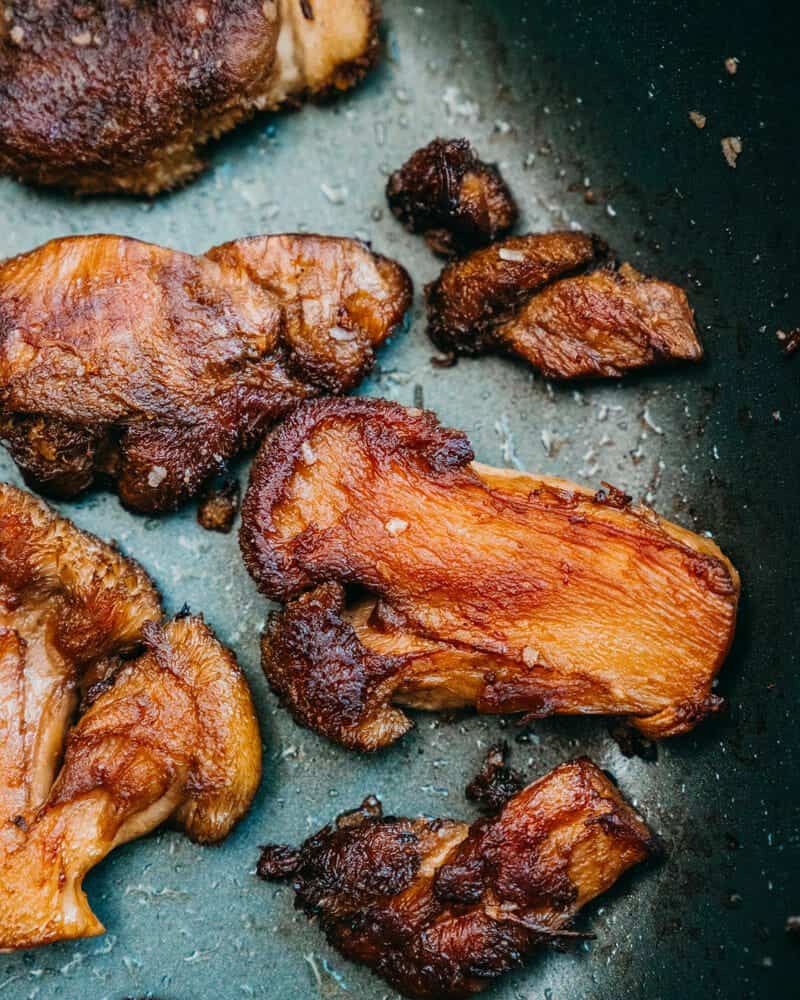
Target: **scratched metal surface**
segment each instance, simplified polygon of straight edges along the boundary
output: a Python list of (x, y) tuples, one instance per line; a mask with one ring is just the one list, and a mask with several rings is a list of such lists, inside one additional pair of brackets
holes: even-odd
[[(701, 367), (572, 389), (549, 384), (507, 359), (479, 359), (448, 370), (433, 369), (418, 296), (410, 329), (388, 346), (364, 392), (429, 406), (470, 434), (479, 458), (594, 483), (608, 479), (685, 525), (714, 534), (742, 571), (745, 593), (737, 642), (720, 683), (731, 704), (730, 715), (660, 747), (657, 762), (624, 759), (601, 721), (553, 720), (525, 734), (501, 719), (417, 717), (418, 727), (396, 747), (372, 759), (353, 756), (294, 726), (265, 688), (258, 664), (258, 635), (267, 611), (241, 564), (235, 538), (202, 533), (191, 510), (159, 521), (131, 516), (106, 494), (61, 506), (79, 525), (116, 541), (150, 570), (172, 611), (189, 601), (236, 651), (252, 683), (263, 725), (266, 779), (251, 814), (222, 848), (203, 849), (168, 831), (119, 850), (87, 880), (88, 896), (109, 930), (106, 937), (0, 959), (0, 998), (157, 996), (171, 1000), (395, 996), (382, 982), (340, 958), (293, 908), (289, 890), (262, 885), (252, 876), (259, 842), (299, 839), (372, 792), (394, 813), (474, 815), (461, 790), (490, 742), (510, 738), (517, 763), (532, 777), (581, 752), (608, 768), (672, 848), (667, 862), (628, 879), (582, 919), (598, 936), (571, 954), (543, 953), (493, 990), (496, 998), (791, 996), (800, 951), (783, 932), (785, 917), (800, 910), (798, 743), (792, 717), (797, 697), (797, 385), (800, 363), (782, 360), (774, 332), (800, 323), (795, 276), (788, 271), (799, 245), (790, 87), (790, 26), (753, 5), (629, 4), (625, 13), (584, 1), (569, 5), (429, 0), (422, 7), (386, 0), (387, 60), (367, 85), (332, 107), (258, 120), (212, 149), (212, 170), (185, 191), (155, 201), (75, 200), (0, 181), (0, 255), (10, 255), (69, 232), (115, 231), (195, 252), (249, 232), (307, 230), (362, 236), (409, 266), (419, 290), (439, 266), (418, 239), (403, 233), (386, 211), (382, 192), (387, 170), (436, 134), (470, 136), (485, 156), (501, 162), (532, 230), (575, 225), (598, 231), (639, 267), (688, 286), (710, 359)], [(745, 147), (735, 171), (722, 159), (720, 138), (741, 134)], [(687, 118), (694, 108), (709, 119), (701, 132)], [(741, 59), (735, 78), (722, 69), (729, 54)], [(0, 475), (20, 481), (3, 453)]]

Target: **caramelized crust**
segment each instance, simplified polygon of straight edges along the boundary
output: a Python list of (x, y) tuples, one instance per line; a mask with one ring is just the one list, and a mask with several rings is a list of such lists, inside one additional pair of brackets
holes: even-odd
[(511, 238), (447, 266), (437, 280), (426, 288), (430, 336), (439, 347), (451, 353), (474, 354), (495, 350), (518, 355), (550, 378), (618, 377), (631, 370), (667, 362), (700, 360), (702, 352), (692, 312), (684, 292), (676, 286), (644, 277), (626, 263), (617, 269), (609, 259), (607, 247), (598, 238), (579, 233), (555, 233)]
[[(248, 687), (234, 659), (199, 618), (184, 618), (162, 626), (158, 595), (142, 570), (106, 545), (74, 527), (27, 494), (0, 483), (0, 949), (16, 949), (103, 933), (80, 887), (87, 872), (118, 845), (144, 835), (171, 817), (194, 839), (204, 843), (222, 840), (249, 806), (260, 780), (260, 738)], [(68, 732), (82, 691), (84, 696), (79, 723)]]
[(344, 90), (355, 84), (378, 59), (378, 4), (372, 0), (124, 0), (92, 0), (78, 4), (9, 0), (0, 19), (0, 170), (30, 182), (71, 187), (85, 193), (113, 191), (153, 195), (191, 180), (203, 167), (197, 149), (255, 112)]
[[(441, 427), (433, 415), (380, 400), (350, 399), (306, 403), (272, 434), (256, 460), (243, 506), (241, 543), (247, 566), (264, 595), (290, 603), (266, 629), (262, 661), (268, 679), (302, 723), (347, 746), (367, 751), (388, 744), (412, 724), (397, 705), (443, 710), (469, 706), (492, 713), (623, 715), (651, 739), (684, 732), (722, 705), (712, 686), (732, 642), (739, 591), (739, 575), (714, 543), (661, 519), (648, 509), (629, 506), (623, 494), (592, 493), (570, 482), (477, 466), (465, 435)], [(348, 603), (345, 585), (368, 594)]]
[(192, 256), (115, 235), (59, 239), (0, 265), (0, 434), (32, 487), (51, 496), (73, 497), (97, 482), (114, 485), (126, 505), (139, 512), (172, 510), (199, 491), (205, 481), (243, 449), (253, 446), (268, 425), (302, 399), (325, 392), (342, 393), (354, 388), (373, 363), (375, 350), (401, 322), (411, 300), (411, 283), (403, 269), (354, 240), (288, 235), (251, 238), (217, 247), (204, 256)]
[(658, 848), (650, 832), (607, 777), (586, 758), (563, 765), (515, 795), (496, 818), (480, 820), (471, 826), (450, 820), (384, 818), (374, 797), (306, 841), (297, 852), (281, 847), (266, 847), (259, 865), (259, 874), (266, 879), (291, 877), (298, 907), (319, 921), (329, 941), (348, 958), (365, 964), (409, 997), (465, 998), (486, 988), (497, 977), (518, 966), (541, 944), (570, 933), (567, 929), (580, 908), (612, 886), (627, 871)]
[(512, 195), (497, 167), (481, 161), (466, 139), (445, 141), (437, 138), (427, 146), (415, 152), (403, 167), (391, 175), (387, 185), (387, 197), (392, 212), (409, 231), (424, 234), (426, 241), (434, 252), (445, 257), (457, 255), (490, 243), (509, 232), (517, 221), (518, 211)]

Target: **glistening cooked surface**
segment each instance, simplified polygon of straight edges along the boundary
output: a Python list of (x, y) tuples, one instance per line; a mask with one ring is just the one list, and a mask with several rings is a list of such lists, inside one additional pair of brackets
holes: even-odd
[[(499, 162), (521, 204), (520, 232), (564, 229), (573, 220), (604, 237), (632, 265), (688, 289), (708, 361), (608, 384), (551, 389), (523, 365), (497, 357), (461, 360), (454, 369), (434, 370), (419, 297), (411, 331), (388, 345), (364, 391), (415, 404), (433, 407), (445, 425), (466, 429), (481, 463), (514, 465), (596, 486), (604, 478), (694, 531), (710, 531), (746, 581), (735, 645), (720, 678), (730, 712), (660, 746), (657, 763), (624, 759), (601, 720), (553, 719), (521, 731), (486, 715), (446, 720), (416, 713), (417, 729), (382, 754), (361, 760), (298, 727), (268, 692), (260, 667), (259, 632), (267, 610), (240, 559), (236, 537), (198, 532), (193, 508), (157, 521), (124, 513), (116, 497), (101, 494), (59, 505), (84, 528), (114, 538), (140, 559), (166, 594), (169, 614), (188, 601), (237, 652), (248, 673), (266, 730), (265, 791), (221, 851), (202, 848), (169, 831), (117, 851), (86, 883), (98, 917), (126, 932), (26, 956), (0, 956), (0, 983), (18, 976), (2, 993), (45, 1000), (76, 994), (91, 1000), (152, 995), (167, 1000), (292, 1000), (299, 995), (379, 999), (394, 993), (371, 973), (343, 960), (293, 906), (290, 890), (266, 887), (251, 874), (258, 845), (270, 840), (295, 844), (372, 791), (397, 815), (477, 816), (461, 795), (489, 745), (504, 737), (515, 746), (514, 765), (535, 776), (582, 752), (609, 769), (671, 849), (665, 863), (587, 907), (587, 924), (599, 935), (567, 955), (541, 950), (524, 972), (510, 974), (487, 995), (502, 1000), (531, 995), (670, 998), (674, 982), (690, 1000), (781, 994), (781, 975), (796, 976), (796, 955), (782, 925), (800, 897), (794, 835), (800, 764), (790, 742), (800, 677), (794, 668), (798, 523), (791, 499), (800, 491), (792, 450), (798, 436), (796, 364), (775, 356), (774, 329), (797, 326), (791, 252), (798, 242), (794, 106), (777, 88), (792, 83), (796, 32), (789, 20), (774, 26), (756, 3), (695, 5), (676, 16), (675, 6), (636, 2), (633, 16), (617, 19), (587, 0), (530, 9), (516, 2), (410, 4), (386, 0), (390, 62), (335, 106), (253, 123), (210, 152), (217, 168), (172, 198), (146, 203), (62, 199), (1, 181), (0, 255), (19, 253), (68, 232), (119, 232), (194, 253), (249, 232), (306, 230), (364, 235), (410, 269), (420, 289), (441, 267), (419, 236), (407, 234), (385, 208), (386, 173), (436, 135), (466, 135), (485, 160)], [(718, 149), (724, 134), (742, 134), (745, 149), (732, 171)], [(737, 77), (729, 78), (720, 61), (730, 53), (742, 57)], [(4, 480), (21, 481), (15, 467), (0, 450)], [(709, 118), (701, 132), (686, 117), (695, 107)], [(596, 203), (583, 200), (587, 177)]]
[(91, 909), (82, 888), (84, 875), (116, 847), (146, 835), (170, 818), (198, 843), (220, 843), (249, 808), (262, 776), (259, 731), (248, 686), (234, 659), (199, 617), (183, 616), (163, 625), (157, 595), (141, 567), (58, 516), (29, 493), (0, 484), (0, 900), (0, 949), (21, 949), (100, 934), (105, 930)]
[[(432, 413), (377, 400), (327, 399), (301, 405), (266, 439), (256, 459), (242, 510), (241, 548), (248, 568), (265, 596), (291, 603), (271, 621), (263, 643), (264, 672), (300, 722), (352, 748), (377, 749), (404, 734), (411, 722), (390, 703), (430, 709), (474, 707), (485, 713), (524, 712), (534, 719), (558, 713), (620, 715), (652, 739), (684, 733), (723, 706), (711, 687), (732, 643), (740, 585), (737, 572), (714, 543), (660, 519), (610, 488), (593, 493), (566, 481), (475, 465), (467, 435), (441, 426)], [(358, 597), (347, 610), (343, 585), (357, 588)]]
[(603, 241), (582, 232), (560, 232), (511, 237), (448, 265), (437, 280), (426, 287), (430, 337), (442, 349), (455, 354), (479, 354), (494, 350), (518, 356), (550, 378), (618, 377), (642, 367), (702, 359), (702, 349), (696, 335), (694, 317), (683, 290), (668, 283), (644, 277), (628, 264), (617, 265)]
[(609, 889), (627, 870), (658, 851), (657, 840), (611, 782), (587, 757), (564, 764), (496, 806), (493, 815), (470, 825), (450, 819), (406, 819), (383, 816), (378, 800), (368, 797), (359, 809), (341, 816), (294, 851), (282, 845), (264, 848), (257, 871), (263, 878), (290, 878), (300, 908), (317, 919), (328, 940), (352, 960), (367, 964), (406, 996), (456, 999), (484, 990), (507, 971), (519, 967), (541, 944), (570, 938), (573, 919), (584, 905)]
[(208, 478), (262, 438), (265, 429), (305, 397), (353, 390), (372, 366), (376, 350), (400, 324), (411, 302), (411, 282), (403, 269), (355, 240), (289, 234), (236, 240), (196, 257), (124, 237), (100, 236), (55, 240), (0, 266), (0, 433), (33, 488), (55, 497), (73, 497), (94, 485), (111, 485), (130, 509), (150, 514), (175, 509), (198, 492)]

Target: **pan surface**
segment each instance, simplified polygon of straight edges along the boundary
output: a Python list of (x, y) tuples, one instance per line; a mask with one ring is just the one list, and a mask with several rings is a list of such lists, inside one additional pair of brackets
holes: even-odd
[[(266, 777), (252, 812), (220, 849), (202, 849), (171, 830), (119, 850), (87, 880), (87, 892), (109, 933), (103, 938), (0, 958), (0, 998), (156, 996), (170, 1000), (395, 996), (381, 981), (329, 950), (316, 928), (293, 910), (291, 890), (262, 884), (252, 875), (260, 842), (298, 840), (373, 792), (393, 814), (476, 815), (462, 791), (490, 743), (508, 738), (516, 765), (533, 777), (582, 752), (610, 771), (669, 846), (668, 860), (628, 879), (580, 920), (598, 936), (567, 955), (545, 952), (493, 989), (495, 998), (796, 997), (800, 944), (784, 932), (786, 917), (800, 911), (800, 755), (793, 716), (798, 699), (798, 383), (800, 360), (784, 360), (775, 332), (800, 325), (795, 273), (799, 247), (794, 23), (756, 3), (525, 3), (385, 0), (387, 59), (366, 85), (332, 106), (257, 120), (211, 150), (213, 169), (188, 189), (152, 202), (106, 198), (79, 201), (0, 180), (0, 257), (70, 233), (119, 232), (194, 252), (252, 232), (304, 230), (361, 236), (407, 265), (420, 289), (440, 267), (419, 239), (404, 233), (387, 212), (383, 192), (387, 172), (436, 134), (471, 137), (485, 158), (501, 162), (531, 230), (580, 226), (600, 233), (635, 267), (687, 286), (709, 356), (701, 366), (611, 382), (560, 388), (507, 359), (464, 360), (447, 370), (433, 368), (418, 294), (410, 330), (395, 337), (363, 392), (430, 407), (470, 435), (479, 459), (597, 484), (606, 479), (688, 527), (712, 533), (743, 574), (744, 592), (736, 646), (720, 678), (729, 714), (659, 747), (657, 760), (625, 759), (601, 720), (551, 720), (522, 731), (510, 720), (418, 714), (416, 730), (387, 752), (369, 758), (352, 755), (295, 726), (267, 689), (259, 668), (258, 639), (268, 608), (256, 593), (239, 556), (236, 537), (207, 534), (196, 525), (194, 508), (158, 521), (130, 515), (106, 494), (59, 506), (82, 527), (117, 541), (152, 573), (172, 612), (188, 601), (237, 652), (253, 686), (263, 725)], [(719, 142), (740, 135), (744, 146), (735, 170), (726, 163)], [(3, 452), (0, 478), (19, 483), (17, 471)], [(688, 118), (693, 109), (707, 116), (701, 131)], [(728, 56), (740, 59), (735, 76), (723, 68)]]

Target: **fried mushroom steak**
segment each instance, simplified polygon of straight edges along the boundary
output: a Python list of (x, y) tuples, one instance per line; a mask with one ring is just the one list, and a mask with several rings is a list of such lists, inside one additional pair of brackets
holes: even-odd
[(466, 139), (454, 140), (437, 139), (415, 153), (402, 168), (391, 175), (386, 190), (388, 202), (395, 217), (411, 232), (424, 234), (425, 240), (434, 252), (445, 257), (455, 256), (486, 245), (507, 234), (517, 222), (518, 210), (510, 190), (496, 166), (482, 162)]
[(317, 918), (330, 943), (349, 959), (365, 964), (409, 997), (461, 998), (480, 992), (507, 971), (519, 967), (536, 948), (549, 941), (570, 935), (569, 927), (578, 910), (610, 888), (626, 871), (659, 849), (656, 839), (608, 778), (586, 757), (559, 767), (512, 797), (498, 816), (471, 824), (449, 820), (383, 818), (379, 801), (373, 798), (310, 838), (297, 850), (273, 846), (264, 849), (257, 871), (264, 879), (291, 878), (298, 908)]
[[(184, 617), (162, 625), (159, 598), (142, 568), (55, 514), (28, 494), (0, 483), (0, 949), (19, 949), (103, 933), (102, 925), (91, 910), (81, 885), (86, 873), (117, 846), (144, 835), (171, 818), (200, 844), (222, 840), (249, 806), (259, 784), (261, 768), (260, 737), (249, 690), (232, 654), (222, 646), (199, 617)], [(70, 728), (80, 700), (79, 721)]]
[(152, 513), (173, 510), (193, 496), (238, 453), (257, 444), (267, 426), (305, 397), (352, 390), (373, 364), (375, 349), (399, 326), (411, 302), (411, 283), (404, 269), (356, 241), (315, 235), (258, 236), (218, 246), (202, 256), (193, 256), (120, 236), (85, 236), (55, 240), (0, 265), (0, 434), (31, 487), (49, 496), (72, 497), (96, 484), (112, 486), (131, 510)]
[(493, 350), (518, 356), (552, 379), (620, 377), (626, 372), (664, 363), (701, 360), (703, 354), (693, 314), (683, 290), (674, 285), (643, 276), (626, 263), (618, 267), (610, 258), (607, 246), (597, 237), (575, 232), (556, 233), (512, 237), (448, 265), (426, 290), (430, 337), (439, 348), (451, 354), (476, 355)]
[(38, 0), (8, 0), (0, 17), (0, 171), (32, 183), (63, 186), (85, 193), (116, 192), (152, 195), (188, 182), (204, 168), (197, 149), (257, 112), (343, 91), (358, 82), (378, 59), (378, 0), (90, 0), (80, 3), (43, 3)]
[(591, 492), (570, 482), (478, 465), (465, 434), (441, 427), (433, 414), (381, 400), (352, 398), (305, 403), (266, 441), (255, 462), (243, 506), (241, 546), (249, 571), (266, 597), (289, 603), (271, 620), (263, 639), (263, 666), (268, 679), (299, 722), (350, 748), (370, 751), (397, 740), (412, 724), (399, 706), (436, 710), (472, 707), (486, 713), (526, 713), (530, 719), (563, 713), (623, 716), (650, 739), (687, 731), (723, 704), (712, 688), (733, 639), (739, 591), (739, 574), (712, 541), (659, 518), (651, 509), (631, 506), (620, 492)]

